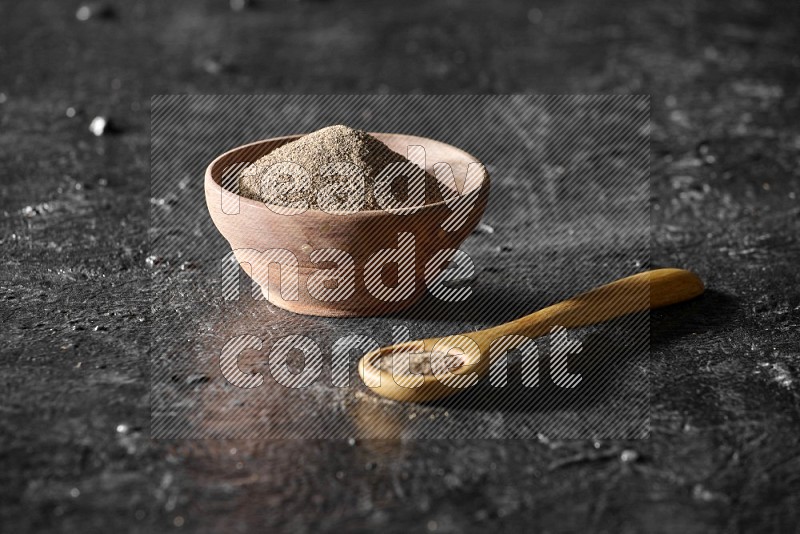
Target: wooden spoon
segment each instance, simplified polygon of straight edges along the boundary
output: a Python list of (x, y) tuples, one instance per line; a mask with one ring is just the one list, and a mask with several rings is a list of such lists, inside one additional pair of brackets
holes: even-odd
[[(629, 314), (662, 307), (688, 300), (701, 295), (705, 289), (703, 283), (694, 273), (679, 269), (659, 269), (630, 276), (599, 287), (511, 322), (483, 330), (440, 338), (432, 338), (393, 345), (364, 354), (357, 368), (366, 385), (379, 395), (399, 401), (420, 402), (443, 398), (464, 391), (488, 374), (491, 360), (529, 340), (540, 337), (560, 328), (573, 328), (598, 323)], [(414, 359), (418, 362), (416, 372), (414, 368)], [(381, 369), (381, 362), (387, 364), (385, 369)]]

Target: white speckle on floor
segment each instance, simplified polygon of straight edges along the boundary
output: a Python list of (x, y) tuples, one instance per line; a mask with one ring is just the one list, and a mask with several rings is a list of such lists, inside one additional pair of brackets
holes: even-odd
[(759, 367), (763, 368), (770, 376), (772, 380), (782, 387), (787, 388), (792, 388), (794, 384), (794, 379), (786, 366), (781, 363), (772, 363), (764, 362), (759, 364)]

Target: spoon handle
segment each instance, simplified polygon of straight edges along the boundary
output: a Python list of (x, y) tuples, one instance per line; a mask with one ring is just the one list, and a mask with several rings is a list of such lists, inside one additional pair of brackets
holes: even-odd
[(704, 292), (703, 282), (693, 273), (682, 269), (666, 268), (636, 274), (593, 289), (514, 321), (481, 331), (469, 335), (482, 347), (496, 338), (504, 335), (517, 334), (532, 338), (547, 334), (555, 327), (574, 328), (603, 322), (629, 314), (662, 307), (688, 300), (698, 296)]

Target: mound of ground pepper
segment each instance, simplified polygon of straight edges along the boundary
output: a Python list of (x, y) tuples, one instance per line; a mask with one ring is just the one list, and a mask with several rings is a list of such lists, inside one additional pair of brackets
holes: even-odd
[[(277, 206), (297, 207), (301, 205), (313, 209), (350, 212), (381, 209), (375, 190), (376, 180), (387, 166), (394, 163), (407, 164), (409, 160), (366, 132), (341, 125), (335, 125), (307, 134), (274, 150), (243, 169), (239, 176), (239, 191), (242, 196)], [(424, 174), (426, 203), (438, 202), (442, 198), (435, 180), (430, 174), (424, 171), (417, 171)], [(391, 185), (391, 192), (399, 202), (406, 201), (410, 185), (399, 177)], [(299, 165), (306, 173), (298, 172)]]

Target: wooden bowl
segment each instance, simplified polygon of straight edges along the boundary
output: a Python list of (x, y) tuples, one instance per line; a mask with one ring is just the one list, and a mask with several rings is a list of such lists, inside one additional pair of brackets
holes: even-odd
[[(409, 145), (424, 146), (426, 157), (426, 170), (435, 177), (434, 166), (437, 162), (451, 165), (457, 183), (463, 183), (463, 194), (475, 199), (471, 209), (457, 228), (442, 228), (454, 213), (445, 201), (429, 204), (415, 210), (401, 209), (363, 211), (344, 214), (312, 209), (293, 215), (283, 214), (281, 208), (242, 197), (233, 192), (229, 184), (236, 184), (237, 170), (300, 136), (290, 136), (265, 140), (236, 148), (221, 155), (208, 166), (205, 177), (205, 192), (208, 209), (215, 225), (229, 243), (236, 259), (259, 285), (266, 298), (278, 307), (300, 314), (336, 317), (368, 316), (396, 312), (418, 302), (426, 293), (426, 265), (441, 249), (456, 249), (477, 225), (485, 209), (489, 191), (489, 177), (483, 166), (474, 166), (467, 176), (468, 164), (479, 161), (460, 149), (431, 139), (407, 135), (372, 133), (393, 150), (405, 156)], [(365, 280), (365, 269), (368, 259), (383, 249), (397, 249), (399, 233), (411, 233), (414, 237), (414, 288), (403, 299), (389, 301), (372, 295)], [(309, 276), (313, 287), (319, 288), (320, 275), (337, 264), (312, 262), (311, 253), (321, 249), (337, 249), (350, 255), (354, 261), (352, 291), (347, 299), (320, 300), (318, 291), (309, 292)], [(289, 266), (272, 263), (267, 255), (258, 255), (256, 251), (273, 251), (281, 249), (285, 258), (293, 254), (297, 262), (296, 272)], [(397, 269), (385, 269), (381, 277), (386, 286), (397, 285)], [(238, 266), (230, 259), (238, 282)], [(223, 279), (223, 288), (237, 282)], [(327, 282), (324, 288), (336, 288), (336, 282)], [(435, 267), (427, 275), (437, 274), (441, 267)], [(285, 270), (286, 277), (281, 288), (281, 277)], [(226, 293), (227, 298), (238, 293)], [(296, 285), (290, 280), (297, 276)]]

